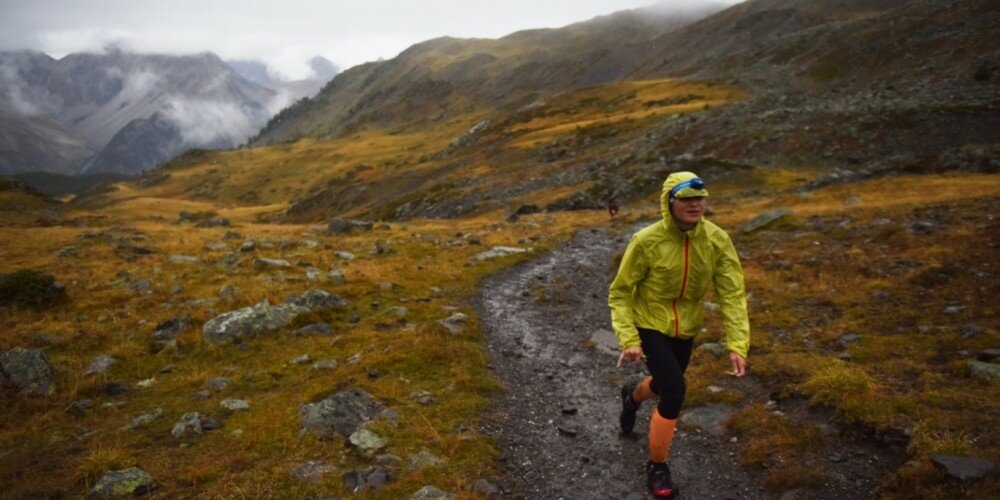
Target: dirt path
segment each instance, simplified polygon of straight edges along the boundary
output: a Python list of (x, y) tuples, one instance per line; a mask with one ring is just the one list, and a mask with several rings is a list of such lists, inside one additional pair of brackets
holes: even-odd
[[(478, 302), (493, 369), (508, 391), (495, 402), (493, 418), (486, 424), (485, 432), (498, 436), (501, 446), (505, 490), (516, 498), (646, 498), (644, 467), (647, 455), (646, 434), (650, 404), (644, 405), (633, 437), (625, 438), (618, 434), (619, 389), (625, 378), (641, 376), (639, 367), (616, 369), (613, 351), (604, 348), (611, 323), (606, 303), (607, 287), (614, 275), (613, 256), (624, 248), (626, 240), (602, 230), (581, 232), (571, 243), (538, 259), (498, 275), (483, 284)], [(708, 433), (680, 431), (672, 448), (672, 471), (686, 498), (767, 498), (756, 479), (735, 462), (736, 445)]]
[[(572, 242), (531, 262), (517, 266), (484, 282), (477, 299), (493, 371), (508, 390), (496, 400), (482, 431), (499, 439), (503, 477), (500, 485), (505, 495), (517, 498), (648, 498), (644, 472), (647, 453), (646, 436), (650, 404), (644, 404), (633, 437), (621, 437), (618, 430), (619, 390), (626, 379), (645, 375), (641, 367), (615, 368), (617, 347), (610, 333), (607, 288), (614, 275), (613, 256), (624, 248), (627, 238), (601, 229), (580, 232)], [(765, 472), (745, 470), (735, 461), (741, 447), (711, 422), (725, 417), (716, 407), (684, 408), (671, 453), (671, 466), (684, 498), (872, 498), (883, 477), (900, 464), (900, 454), (875, 443), (834, 431), (826, 446), (809, 457), (810, 464), (827, 471), (831, 480), (819, 490), (766, 492), (762, 485)], [(780, 405), (794, 421), (826, 425), (830, 415), (789, 399)], [(751, 377), (727, 380), (725, 388), (743, 392), (746, 402), (768, 402), (767, 391)], [(683, 426), (686, 416), (702, 415), (701, 430)]]

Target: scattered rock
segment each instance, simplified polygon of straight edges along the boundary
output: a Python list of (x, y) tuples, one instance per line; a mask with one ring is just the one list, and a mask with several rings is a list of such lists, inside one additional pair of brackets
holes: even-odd
[(247, 240), (242, 243), (238, 249), (238, 251), (243, 253), (255, 251), (257, 248), (257, 243), (253, 240)]
[(428, 485), (423, 487), (410, 496), (410, 500), (453, 500), (454, 496), (433, 486)]
[(242, 239), (242, 236), (240, 233), (230, 230), (225, 233), (222, 238), (224, 240)]
[(337, 360), (324, 360), (313, 363), (310, 369), (317, 370), (326, 370), (335, 369), (338, 365)]
[(224, 227), (228, 227), (230, 223), (229, 219), (222, 217), (217, 217), (219, 218), (207, 219), (197, 223), (194, 227), (201, 228)]
[(85, 377), (89, 377), (95, 375), (105, 375), (110, 367), (114, 364), (118, 362), (118, 359), (108, 355), (100, 355), (93, 358), (88, 368), (84, 374)]
[(303, 364), (310, 363), (313, 359), (307, 354), (302, 354), (290, 360), (291, 364)]
[(323, 475), (331, 472), (335, 469), (327, 464), (315, 461), (311, 461), (298, 465), (290, 471), (290, 475), (294, 478), (307, 483), (314, 483), (319, 481)]
[(151, 291), (151, 281), (148, 279), (140, 279), (129, 284), (128, 287), (131, 290), (138, 293), (142, 293)]
[(326, 308), (339, 308), (348, 305), (348, 302), (338, 296), (322, 290), (312, 289), (298, 296), (294, 296), (286, 300), (285, 304), (297, 305), (310, 310)]
[(752, 233), (774, 223), (779, 220), (794, 213), (789, 209), (783, 208), (781, 209), (772, 210), (758, 215), (744, 225), (740, 230), (745, 234)]
[(160, 408), (156, 408), (153, 412), (134, 417), (129, 423), (123, 426), (122, 430), (130, 430), (143, 427), (163, 417), (165, 412)]
[(390, 308), (385, 312), (388, 314), (402, 319), (409, 315), (409, 311), (406, 307), (400, 306), (395, 306)]
[(174, 340), (188, 329), (190, 321), (190, 316), (184, 315), (168, 319), (158, 324), (154, 329), (152, 333), (152, 338), (154, 342), (161, 343), (165, 343)]
[(840, 337), (838, 341), (839, 345), (843, 348), (846, 348), (850, 344), (859, 342), (862, 337), (858, 334), (854, 333), (849, 333)]
[(534, 248), (525, 248), (501, 246), (497, 246), (473, 256), (471, 260), (480, 261), (484, 261), (506, 256), (518, 254), (532, 251)]
[(223, 285), (220, 289), (218, 293), (220, 297), (227, 298), (232, 298), (236, 297), (237, 293), (237, 289), (234, 285), (228, 284), (227, 285)]
[(328, 235), (344, 234), (358, 231), (356, 232), (368, 231), (372, 230), (374, 225), (373, 222), (367, 221), (353, 220), (347, 219), (335, 218), (330, 220), (326, 231)]
[(328, 281), (333, 284), (342, 284), (346, 283), (346, 278), (342, 271), (338, 270), (331, 270), (328, 274)]
[(468, 316), (463, 313), (455, 313), (449, 317), (435, 322), (444, 327), (450, 334), (458, 334), (464, 331), (468, 321)]
[(345, 486), (353, 493), (359, 493), (366, 488), (377, 491), (386, 484), (395, 480), (393, 473), (389, 470), (383, 467), (376, 467), (365, 470), (353, 470), (344, 474), (342, 478)]
[(486, 479), (480, 478), (474, 484), (473, 490), (483, 497), (490, 498), (499, 494), (500, 492), (499, 488)]
[(108, 498), (141, 495), (152, 491), (155, 487), (155, 482), (151, 475), (135, 466), (126, 469), (106, 472), (89, 492), (89, 497)]
[(78, 257), (78, 252), (75, 246), (67, 246), (60, 248), (58, 256), (62, 258), (71, 257)]
[(221, 391), (227, 389), (231, 384), (231, 380), (226, 377), (214, 377), (209, 379), (207, 383), (209, 387), (212, 391)]
[(356, 256), (353, 253), (345, 251), (337, 251), (339, 252), (335, 252), (335, 255), (342, 259), (346, 261), (351, 261), (355, 260)]
[(222, 242), (213, 242), (205, 244), (205, 248), (209, 250), (217, 251), (224, 250), (229, 250), (229, 244)]
[(169, 261), (174, 264), (183, 265), (195, 265), (200, 263), (202, 261), (198, 258), (193, 256), (176, 254), (169, 257)]
[(258, 258), (254, 258), (253, 264), (253, 268), (260, 271), (270, 269), (277, 269), (292, 268), (291, 264), (285, 260), (280, 259)]
[(382, 465), (394, 465), (402, 463), (402, 458), (392, 454), (380, 454), (375, 456), (375, 463)]
[(221, 424), (207, 416), (203, 415), (198, 412), (190, 412), (184, 414), (171, 430), (171, 435), (176, 438), (180, 438), (190, 433), (201, 434), (206, 431), (213, 430), (221, 428)]
[(995, 472), (996, 466), (992, 461), (981, 458), (972, 457), (935, 454), (931, 456), (931, 461), (938, 469), (942, 470), (950, 477), (958, 480), (962, 482), (964, 486), (968, 487), (985, 478), (991, 475)]
[(295, 331), (295, 335), (330, 335), (333, 330), (329, 324), (323, 323), (315, 323), (302, 327)]
[(361, 428), (350, 434), (348, 438), (348, 442), (364, 455), (370, 455), (387, 445), (386, 440), (377, 434), (367, 429)]
[(1000, 364), (988, 363), (977, 361), (969, 361), (969, 366), (970, 372), (973, 377), (988, 383), (995, 384), (1000, 382)]
[(365, 423), (375, 418), (382, 411), (383, 405), (361, 389), (355, 388), (350, 388), (341, 391), (316, 403), (301, 405), (299, 411), (302, 424), (299, 435), (311, 432), (317, 434), (320, 439), (329, 439), (336, 435), (347, 437), (359, 429)]
[(19, 389), (19, 394), (23, 396), (33, 395), (48, 396), (55, 393), (54, 374), (50, 363), (41, 349), (28, 349), (20, 347), (16, 347), (0, 355), (0, 375)]
[(220, 402), (220, 406), (225, 409), (231, 411), (246, 411), (250, 409), (250, 405), (248, 401), (241, 399), (230, 398), (226, 398)]
[(306, 269), (306, 278), (307, 282), (314, 282), (319, 280), (321, 275), (320, 270), (311, 267)]
[(430, 405), (435, 403), (438, 401), (431, 394), (426, 391), (417, 391), (410, 394), (410, 397), (416, 400), (423, 405)]
[(916, 221), (908, 226), (907, 232), (914, 234), (921, 234), (925, 235), (934, 233), (937, 229), (936, 224), (926, 221)]
[(67, 407), (65, 411), (70, 414), (74, 416), (79, 417), (85, 416), (86, 410), (93, 409), (94, 403), (91, 399), (85, 398), (74, 402)]
[(420, 469), (430, 467), (437, 467), (442, 466), (446, 463), (436, 456), (425, 450), (422, 450), (407, 460), (407, 467), (414, 469)]
[(989, 348), (991, 349), (986, 349), (979, 354), (977, 358), (978, 361), (986, 363), (991, 363), (999, 357), (1000, 357), (1000, 349), (994, 348)]

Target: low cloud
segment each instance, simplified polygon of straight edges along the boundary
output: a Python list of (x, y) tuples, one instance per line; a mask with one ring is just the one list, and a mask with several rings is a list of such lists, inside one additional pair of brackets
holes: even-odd
[(175, 97), (170, 99), (164, 113), (168, 120), (177, 126), (185, 143), (192, 146), (213, 147), (231, 147), (244, 142), (263, 125), (263, 119), (233, 103)]

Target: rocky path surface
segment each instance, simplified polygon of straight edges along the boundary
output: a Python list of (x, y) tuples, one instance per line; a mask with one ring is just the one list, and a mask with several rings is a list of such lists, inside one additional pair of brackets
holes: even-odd
[[(500, 442), (503, 494), (515, 498), (648, 498), (644, 472), (647, 454), (646, 434), (651, 403), (643, 404), (633, 437), (620, 437), (617, 421), (620, 404), (618, 396), (623, 381), (644, 376), (644, 367), (615, 368), (617, 346), (611, 332), (606, 290), (615, 272), (614, 255), (624, 249), (628, 237), (601, 229), (580, 232), (572, 241), (534, 261), (517, 266), (483, 282), (477, 300), (494, 374), (501, 380), (507, 391), (497, 398), (482, 430)], [(776, 494), (763, 489), (763, 472), (745, 470), (737, 462), (740, 446), (723, 433), (720, 422), (732, 410), (709, 406), (682, 410), (681, 425), (671, 450), (671, 466), (683, 498), (798, 498), (870, 498), (889, 464), (880, 456), (874, 443), (857, 443), (836, 449), (849, 459), (829, 464), (835, 483), (822, 494), (794, 489)], [(748, 399), (767, 401), (766, 391), (750, 377), (729, 380), (726, 387), (746, 394)]]
[[(504, 492), (518, 498), (645, 498), (646, 431), (651, 404), (644, 404), (633, 437), (620, 437), (617, 420), (620, 404), (618, 397), (621, 384), (628, 378), (642, 376), (640, 367), (615, 369), (617, 350), (610, 332), (610, 319), (606, 303), (607, 287), (614, 275), (613, 256), (625, 246), (627, 239), (601, 230), (581, 232), (570, 244), (541, 258), (498, 275), (482, 285), (478, 303), (494, 372), (508, 390), (495, 403), (494, 412), (484, 431), (497, 436), (501, 444)], [(766, 498), (757, 479), (735, 463), (736, 446), (711, 432), (679, 431), (672, 448), (672, 470), (685, 498)]]

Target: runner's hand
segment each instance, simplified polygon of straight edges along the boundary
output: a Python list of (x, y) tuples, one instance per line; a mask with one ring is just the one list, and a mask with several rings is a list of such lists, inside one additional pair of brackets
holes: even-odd
[(746, 368), (747, 364), (745, 358), (739, 354), (734, 352), (730, 352), (730, 359), (732, 367), (732, 371), (728, 372), (728, 374), (738, 377), (743, 377), (746, 373)]
[(622, 350), (617, 363), (617, 367), (621, 367), (623, 363), (641, 363), (643, 356), (642, 351), (640, 347), (632, 347)]

